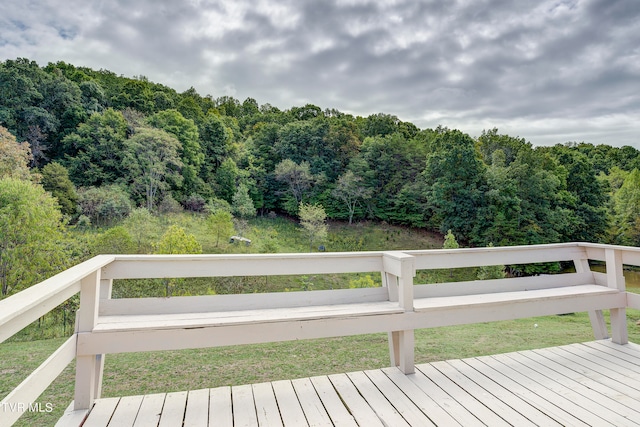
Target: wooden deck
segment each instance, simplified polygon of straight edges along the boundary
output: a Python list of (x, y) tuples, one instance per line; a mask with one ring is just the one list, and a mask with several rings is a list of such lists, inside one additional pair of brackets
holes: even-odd
[[(398, 367), (258, 384), (97, 400), (83, 426), (338, 426), (473, 426), (477, 425), (500, 426), (562, 425), (573, 426), (640, 426), (640, 346), (635, 344), (619, 345), (603, 340), (565, 346), (417, 365), (415, 374), (403, 375)], [(68, 414), (59, 421), (67, 421), (74, 415)]]

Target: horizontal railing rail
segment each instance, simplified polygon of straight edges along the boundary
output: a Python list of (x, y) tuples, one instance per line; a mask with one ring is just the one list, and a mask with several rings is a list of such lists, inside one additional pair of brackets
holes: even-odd
[[(390, 333), (391, 362), (410, 370), (413, 354), (413, 329), (421, 327), (430, 314), (414, 312), (414, 300), (421, 298), (467, 296), (490, 292), (516, 292), (566, 286), (578, 286), (588, 281), (624, 293), (623, 265), (640, 266), (640, 248), (584, 243), (562, 243), (547, 245), (427, 250), (293, 254), (227, 255), (101, 255), (73, 267), (25, 290), (0, 301), (0, 342), (4, 341), (79, 292), (80, 304), (75, 333), (47, 360), (0, 402), (0, 426), (11, 425), (22, 413), (7, 411), (16, 402), (30, 404), (42, 393), (69, 363), (76, 359), (76, 408), (88, 410), (94, 398), (100, 395), (103, 355), (90, 355), (78, 352), (78, 336), (89, 337), (101, 316), (116, 316), (134, 313), (141, 315), (184, 314), (208, 310), (223, 311), (292, 307), (325, 304), (395, 302), (400, 309), (383, 316), (405, 329)], [(187, 297), (110, 299), (113, 280), (207, 277), (265, 276), (358, 273), (381, 273), (383, 288), (318, 291), (311, 291), (306, 295), (224, 295)], [(414, 285), (413, 280), (417, 270), (443, 269), (552, 262), (573, 261), (577, 272), (562, 275), (499, 279), (467, 282)], [(624, 307), (611, 305), (612, 334), (615, 342), (626, 342), (626, 315)], [(607, 329), (601, 310), (595, 310), (590, 316), (596, 338), (607, 337)], [(626, 293), (626, 306), (640, 310), (640, 295)], [(589, 267), (589, 260), (605, 262), (607, 273), (595, 273)], [(344, 330), (344, 334), (363, 329), (359, 326)], [(595, 295), (590, 301), (598, 301)]]

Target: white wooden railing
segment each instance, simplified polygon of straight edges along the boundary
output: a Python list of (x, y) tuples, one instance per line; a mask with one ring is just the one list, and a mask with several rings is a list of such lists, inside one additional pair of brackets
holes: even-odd
[[(0, 342), (4, 341), (80, 291), (80, 308), (77, 315), (75, 333), (27, 378), (0, 402), (0, 426), (11, 425), (23, 413), (9, 409), (34, 402), (71, 361), (76, 360), (76, 377), (73, 419), (81, 420), (100, 394), (105, 353), (175, 349), (385, 332), (389, 333), (391, 363), (409, 374), (413, 369), (414, 329), (507, 319), (576, 311), (589, 311), (595, 337), (601, 339), (609, 336), (602, 309), (610, 310), (611, 338), (615, 343), (627, 343), (626, 308), (640, 309), (640, 295), (625, 292), (623, 265), (640, 266), (640, 248), (584, 243), (567, 243), (550, 245), (414, 251), (241, 255), (100, 255), (12, 296), (0, 301)], [(111, 299), (112, 282), (118, 279), (296, 275), (372, 272), (381, 273), (383, 288), (375, 288), (285, 293), (130, 299)], [(439, 284), (413, 285), (416, 270), (536, 263), (572, 260), (577, 273), (557, 275)], [(591, 272), (588, 260), (606, 262), (606, 273)], [(224, 319), (225, 313), (246, 313), (246, 322)], [(317, 315), (304, 312), (309, 307), (326, 310)]]

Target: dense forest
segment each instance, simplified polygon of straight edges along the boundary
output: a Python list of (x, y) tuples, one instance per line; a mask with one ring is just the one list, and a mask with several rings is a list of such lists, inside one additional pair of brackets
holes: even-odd
[(533, 244), (569, 241), (588, 241), (640, 245), (640, 152), (634, 148), (573, 142), (537, 148), (522, 138), (502, 134), (496, 129), (485, 130), (478, 138), (445, 126), (426, 130), (382, 112), (364, 118), (308, 104), (283, 110), (250, 98), (242, 101), (229, 97), (202, 96), (193, 88), (181, 93), (141, 76), (130, 78), (60, 62), (42, 67), (26, 58), (0, 62), (0, 276), (3, 296), (35, 277), (15, 262), (27, 258), (42, 271), (64, 264), (69, 255), (54, 256), (53, 243), (68, 226), (101, 226), (118, 224), (139, 206), (154, 214), (183, 210), (212, 213), (223, 210), (237, 217), (282, 214), (298, 217), (300, 206), (321, 206), (329, 219), (349, 221), (367, 219), (455, 234), (459, 242), (471, 246)]

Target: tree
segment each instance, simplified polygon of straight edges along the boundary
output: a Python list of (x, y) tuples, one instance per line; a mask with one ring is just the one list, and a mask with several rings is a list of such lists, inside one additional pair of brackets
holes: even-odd
[(326, 222), (326, 214), (324, 208), (320, 205), (313, 205), (301, 203), (299, 209), (299, 213), (300, 223), (303, 228), (303, 234), (309, 239), (310, 251), (313, 251), (314, 242), (321, 241), (327, 238), (328, 230)]
[(128, 230), (123, 226), (117, 226), (111, 228), (95, 237), (91, 244), (94, 254), (129, 254), (134, 252), (136, 248), (136, 244)]
[(128, 127), (127, 122), (121, 112), (109, 109), (101, 113), (95, 113), (84, 123), (79, 126), (75, 132), (65, 137), (62, 142), (65, 148), (66, 159), (62, 163), (68, 168), (71, 179), (77, 186), (100, 186), (104, 184), (114, 184), (127, 176), (127, 170), (121, 166), (126, 152), (125, 145)]
[(455, 249), (459, 248), (459, 244), (456, 239), (454, 234), (453, 234), (451, 229), (450, 228), (447, 232), (443, 245), (443, 249)]
[(352, 224), (353, 215), (358, 204), (370, 198), (372, 194), (371, 189), (366, 188), (362, 183), (362, 178), (357, 176), (352, 171), (348, 171), (339, 177), (336, 187), (332, 192), (333, 196), (343, 201), (347, 208), (349, 215), (349, 224)]
[(133, 136), (126, 142), (127, 152), (124, 162), (125, 167), (129, 170), (135, 192), (144, 194), (146, 201), (146, 207), (149, 211), (153, 210), (160, 191), (165, 190), (168, 186), (168, 179), (172, 182), (180, 182), (181, 177), (179, 171), (182, 164), (179, 155), (180, 142), (173, 136), (159, 129), (139, 128)]
[[(352, 159), (348, 168), (363, 179), (363, 185), (371, 190), (376, 197), (371, 198), (368, 207), (371, 215), (378, 219), (387, 221), (408, 222), (416, 222), (414, 218), (408, 219), (398, 207), (398, 203), (406, 206), (405, 200), (396, 200), (405, 186), (415, 183), (422, 185), (420, 174), (425, 168), (426, 153), (425, 144), (417, 140), (407, 140), (401, 133), (394, 133), (384, 137), (378, 136), (367, 138), (363, 141), (360, 154)], [(418, 213), (425, 212), (427, 209), (420, 209)], [(409, 190), (408, 186), (405, 191)]]
[(78, 203), (82, 214), (88, 216), (92, 224), (99, 226), (109, 225), (122, 220), (128, 216), (132, 208), (129, 196), (122, 188), (115, 186), (105, 186), (103, 187), (97, 187), (81, 188), (79, 191), (79, 199)]
[(42, 178), (41, 183), (45, 190), (49, 191), (57, 200), (60, 206), (62, 213), (66, 215), (72, 216), (76, 214), (78, 201), (78, 195), (75, 187), (69, 177), (68, 170), (63, 166), (55, 161), (46, 165), (41, 171)]
[(129, 232), (136, 245), (137, 253), (145, 253), (150, 250), (151, 237), (155, 234), (155, 231), (158, 227), (158, 222), (148, 209), (140, 207), (133, 210), (131, 212), (124, 222), (124, 225)]
[(478, 216), (478, 229), (482, 230), (481, 234), (485, 241), (494, 241), (501, 245), (518, 244), (520, 229), (518, 224), (521, 214), (521, 201), (518, 195), (518, 182), (510, 175), (511, 167), (506, 165), (506, 155), (502, 149), (497, 149), (492, 153), (491, 164), (487, 169), (487, 182), (488, 188), (485, 194), (487, 203), (486, 216)]
[[(447, 232), (443, 245), (443, 249), (457, 249), (460, 247), (458, 243), (454, 234), (450, 228)], [(445, 278), (443, 273), (437, 272), (435, 276), (438, 278), (438, 281), (447, 281)], [(449, 269), (449, 279), (453, 278), (455, 269)]]
[(309, 164), (310, 172), (314, 175), (326, 175), (329, 179), (334, 180), (340, 172), (340, 166), (339, 157), (333, 145), (326, 142), (325, 138), (329, 130), (329, 124), (327, 120), (319, 119), (292, 122), (281, 128), (278, 133), (278, 138), (276, 142), (274, 148), (277, 154), (283, 159), (287, 158), (298, 164), (305, 162)]
[(364, 121), (363, 132), (366, 137), (379, 136), (384, 136), (389, 135), (398, 131), (398, 124), (400, 123), (399, 119), (395, 116), (383, 113), (369, 115)]
[(292, 159), (285, 159), (276, 165), (275, 172), (275, 176), (278, 181), (285, 183), (288, 187), (288, 193), (294, 203), (290, 203), (286, 208), (289, 213), (295, 213), (295, 209), (299, 206), (304, 194), (310, 189), (313, 184), (317, 182), (317, 178), (312, 175), (310, 171), (309, 163), (305, 161), (298, 165)]
[(485, 165), (477, 158), (474, 142), (468, 135), (457, 131), (447, 131), (438, 135), (433, 143), (436, 149), (427, 157), (427, 164), (423, 174), (428, 189), (426, 199), (434, 213), (433, 224), (442, 230), (455, 229), (463, 239), (473, 241), (479, 239), (474, 229), (479, 214), (485, 206), (484, 194), (486, 188)]
[(66, 260), (63, 247), (60, 243), (62, 239), (61, 213), (55, 200), (43, 188), (28, 181), (11, 178), (1, 178), (0, 183), (0, 298), (23, 289), (52, 274), (62, 267)]
[(218, 210), (213, 213), (209, 215), (206, 222), (209, 229), (215, 237), (216, 242), (214, 246), (219, 247), (220, 238), (227, 238), (232, 235), (234, 230), (233, 221), (233, 217), (231, 213), (223, 210)]
[(156, 253), (161, 254), (198, 254), (202, 253), (202, 247), (193, 234), (187, 234), (183, 228), (177, 225), (171, 225), (157, 244)]
[(232, 213), (236, 214), (240, 218), (244, 219), (256, 216), (256, 210), (254, 206), (253, 202), (249, 195), (247, 186), (241, 183), (233, 197), (232, 202)]
[(200, 174), (204, 181), (208, 183), (212, 182), (214, 178), (216, 169), (221, 165), (230, 152), (231, 136), (220, 117), (213, 113), (209, 113), (200, 127), (200, 142), (204, 155), (205, 160), (201, 169)]
[(619, 190), (615, 193), (613, 198), (614, 204), (614, 228), (615, 232), (614, 237), (616, 243), (636, 246), (640, 246), (640, 170), (635, 169), (628, 174)]
[(214, 189), (216, 195), (227, 202), (231, 202), (236, 188), (236, 184), (239, 174), (239, 170), (234, 160), (227, 157), (217, 169), (215, 175), (215, 184)]
[(5, 128), (0, 125), (0, 177), (10, 177), (27, 180), (30, 179), (29, 165), (31, 158), (31, 152), (27, 143), (18, 143), (13, 135)]
[(182, 169), (183, 182), (181, 187), (183, 196), (198, 192), (202, 186), (202, 182), (198, 175), (202, 164), (204, 160), (204, 154), (200, 145), (198, 129), (193, 120), (187, 119), (177, 110), (166, 110), (155, 114), (148, 119), (149, 124), (154, 127), (161, 129), (175, 136), (181, 142), (181, 148), (179, 152), (183, 164)]

